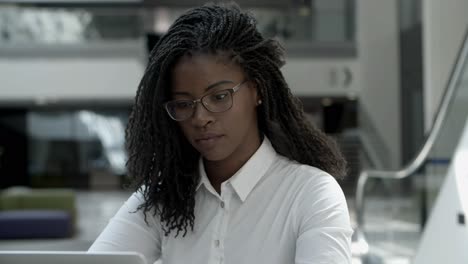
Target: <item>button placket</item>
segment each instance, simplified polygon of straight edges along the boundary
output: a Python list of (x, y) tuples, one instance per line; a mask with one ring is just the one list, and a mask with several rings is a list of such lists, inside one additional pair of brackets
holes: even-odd
[[(214, 247), (218, 249), (220, 249), (221, 243), (221, 241), (224, 235), (223, 232), (225, 221), (225, 217), (226, 217), (225, 213), (227, 213), (224, 211), (220, 211), (219, 213), (220, 217), (220, 224), (216, 239), (214, 241)], [(221, 198), (220, 207), (223, 210), (224, 210), (226, 205), (224, 201), (225, 199), (224, 195), (225, 191), (223, 190), (221, 193), (220, 200)], [(223, 253), (219, 252), (220, 255), (223, 255), (221, 254)]]
[(224, 238), (226, 237), (227, 225), (229, 218), (229, 214), (228, 210), (231, 194), (231, 190), (228, 185), (224, 184), (221, 187), (221, 192), (219, 206), (220, 224), (215, 241), (214, 242), (214, 246), (216, 249), (219, 260), (219, 263), (223, 263), (224, 257)]

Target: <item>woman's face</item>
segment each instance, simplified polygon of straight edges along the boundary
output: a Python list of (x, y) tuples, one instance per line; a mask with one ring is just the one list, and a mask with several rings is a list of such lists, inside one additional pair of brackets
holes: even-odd
[[(259, 137), (256, 109), (259, 98), (253, 83), (246, 80), (246, 76), (240, 66), (221, 55), (201, 54), (187, 55), (179, 59), (172, 72), (172, 100), (196, 100), (205, 96), (204, 102), (213, 107), (232, 95), (232, 105), (227, 111), (214, 113), (207, 110), (201, 103), (197, 103), (192, 116), (187, 119), (178, 123), (185, 136), (191, 144), (208, 161), (220, 161), (229, 158), (242, 158), (247, 153), (251, 153), (258, 147)], [(221, 91), (235, 87), (239, 84), (239, 89), (227, 96)]]

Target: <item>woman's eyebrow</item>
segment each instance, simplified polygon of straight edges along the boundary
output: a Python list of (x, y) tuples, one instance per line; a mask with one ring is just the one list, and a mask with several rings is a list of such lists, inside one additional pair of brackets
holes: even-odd
[[(234, 84), (234, 82), (229, 80), (223, 80), (219, 81), (210, 85), (206, 88), (205, 87), (205, 92), (206, 92), (214, 88), (219, 85), (228, 83), (230, 84)], [(187, 92), (180, 91), (176, 91), (171, 94), (176, 95), (188, 95), (190, 96), (191, 94)]]
[(235, 82), (228, 80), (223, 80), (218, 82), (217, 82), (208, 86), (205, 90), (205, 92), (210, 90), (210, 89), (214, 88), (219, 85), (228, 83), (232, 84)]

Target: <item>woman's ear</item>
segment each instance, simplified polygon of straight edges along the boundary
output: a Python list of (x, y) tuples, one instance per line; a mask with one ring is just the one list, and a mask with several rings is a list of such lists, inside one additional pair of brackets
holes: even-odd
[(257, 83), (254, 81), (252, 81), (251, 84), (255, 94), (255, 98), (256, 104), (257, 106), (262, 104), (263, 103), (262, 98), (261, 92), (259, 87)]

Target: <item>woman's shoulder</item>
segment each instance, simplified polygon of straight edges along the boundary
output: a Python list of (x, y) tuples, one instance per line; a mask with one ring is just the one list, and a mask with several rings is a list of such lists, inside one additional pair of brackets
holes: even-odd
[(302, 196), (307, 196), (311, 199), (317, 199), (327, 197), (344, 201), (344, 195), (342, 190), (336, 179), (327, 172), (316, 167), (305, 164), (302, 164), (296, 161), (291, 160), (286, 157), (278, 155), (277, 162), (273, 165), (276, 172), (281, 176), (284, 181), (290, 181), (290, 185), (297, 186), (296, 191)]
[(127, 205), (131, 205), (131, 207), (139, 207), (143, 202), (144, 204), (145, 199), (144, 195), (146, 187), (145, 186), (141, 186), (141, 187), (134, 191), (127, 200), (126, 203)]
[(346, 198), (342, 189), (337, 180), (327, 172), (313, 166), (302, 164), (289, 160), (288, 162), (295, 172), (292, 176), (296, 179), (297, 191), (294, 205), (298, 222), (298, 227), (310, 224), (314, 228), (322, 226), (326, 226), (325, 222), (329, 221), (332, 226), (344, 228), (351, 233), (349, 214)]
[(298, 177), (304, 181), (308, 182), (313, 181), (321, 182), (324, 181), (336, 181), (334, 177), (327, 172), (316, 167), (309, 165), (300, 163), (294, 160), (292, 160), (287, 157), (281, 155), (277, 155), (277, 159), (274, 165), (274, 169), (290, 175), (293, 177)]
[(125, 202), (124, 207), (128, 209), (129, 212), (137, 213), (142, 214), (146, 214), (148, 218), (154, 219), (154, 211), (155, 211), (154, 207), (149, 210), (145, 212), (142, 206), (145, 204), (147, 198), (145, 198), (145, 194), (146, 188), (145, 186), (141, 186), (140, 188), (133, 192)]

